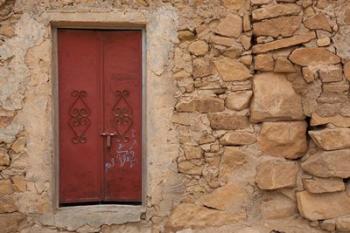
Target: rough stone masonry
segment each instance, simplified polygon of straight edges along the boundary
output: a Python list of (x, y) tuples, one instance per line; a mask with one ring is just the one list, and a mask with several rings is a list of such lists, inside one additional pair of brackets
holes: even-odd
[[(346, 0), (0, 0), (0, 233), (43, 233), (113, 233), (117, 232), (174, 233), (299, 233), (350, 232), (350, 107), (349, 92), (350, 70), (350, 2)], [(84, 21), (85, 16), (98, 18), (99, 23), (112, 22), (114, 16), (121, 15), (122, 23), (146, 22), (148, 60), (146, 66), (151, 67), (147, 74), (152, 89), (145, 98), (155, 99), (152, 111), (147, 112), (154, 117), (153, 125), (167, 125), (152, 132), (158, 139), (148, 143), (155, 151), (146, 165), (151, 167), (144, 213), (136, 219), (125, 221), (104, 217), (98, 220), (88, 215), (82, 222), (69, 220), (77, 213), (72, 209), (69, 216), (55, 215), (54, 198), (54, 167), (51, 162), (56, 155), (54, 151), (52, 112), (54, 76), (52, 72), (53, 35), (50, 18), (53, 14), (63, 21)], [(167, 152), (175, 156), (164, 156)]]

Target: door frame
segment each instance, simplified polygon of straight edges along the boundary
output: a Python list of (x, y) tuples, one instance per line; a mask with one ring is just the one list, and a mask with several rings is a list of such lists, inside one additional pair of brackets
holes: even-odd
[[(74, 29), (107, 30), (134, 30), (141, 31), (142, 37), (142, 85), (141, 92), (142, 100), (142, 121), (141, 119), (142, 129), (141, 142), (142, 170), (142, 190), (141, 207), (145, 207), (146, 202), (147, 190), (146, 191), (148, 176), (147, 166), (147, 157), (146, 153), (147, 149), (146, 138), (146, 125), (147, 121), (146, 116), (146, 95), (147, 97), (146, 88), (146, 63), (147, 65), (146, 57), (147, 46), (146, 39), (146, 29), (145, 25), (123, 25), (117, 26), (108, 24), (77, 22), (51, 22), (52, 44), (52, 62), (51, 66), (52, 74), (52, 101), (53, 131), (53, 154), (52, 175), (54, 183), (51, 194), (53, 202), (53, 207), (54, 211), (64, 208), (70, 208), (68, 207), (59, 207), (59, 200), (59, 158), (60, 154), (59, 149), (59, 92), (58, 85), (59, 81), (58, 70), (58, 43), (57, 39), (58, 29)], [(102, 205), (93, 205), (96, 206), (121, 206), (123, 207), (131, 205), (115, 204), (104, 204)]]

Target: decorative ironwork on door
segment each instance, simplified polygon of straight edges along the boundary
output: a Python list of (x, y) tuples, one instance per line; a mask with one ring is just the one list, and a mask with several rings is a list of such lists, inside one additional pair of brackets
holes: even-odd
[(69, 110), (70, 119), (68, 124), (72, 130), (73, 131), (74, 135), (71, 140), (73, 144), (82, 144), (87, 142), (87, 139), (85, 135), (86, 131), (87, 131), (91, 124), (89, 117), (91, 113), (91, 111), (85, 101), (85, 99), (87, 96), (87, 92), (82, 90), (78, 91), (79, 90), (75, 90), (71, 92), (71, 96), (75, 99), (74, 100)]
[(130, 94), (131, 93), (127, 90), (118, 90), (114, 92), (117, 99), (115, 105), (114, 105), (112, 110), (113, 114), (113, 120), (112, 124), (114, 127), (117, 133), (116, 138), (118, 142), (129, 142), (130, 139), (127, 135), (131, 128), (132, 128), (133, 122), (133, 112), (132, 108), (128, 102), (128, 98)]

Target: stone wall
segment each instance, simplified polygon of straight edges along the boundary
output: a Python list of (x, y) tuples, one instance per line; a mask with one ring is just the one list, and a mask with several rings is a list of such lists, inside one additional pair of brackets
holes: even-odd
[[(144, 232), (210, 233), (214, 232), (257, 233), (299, 233), (350, 232), (350, 191), (348, 181), (350, 174), (350, 112), (349, 91), (350, 69), (350, 2), (344, 0), (103, 0), (0, 0), (0, 127), (0, 232), (42, 233), (73, 232), (85, 233)], [(144, 212), (134, 219), (123, 221), (123, 211), (113, 219), (106, 213), (98, 218), (87, 215), (82, 222), (70, 220), (80, 212), (72, 209), (65, 215), (58, 215), (55, 205), (55, 182), (53, 122), (54, 78), (52, 54), (54, 37), (50, 25), (53, 21), (108, 23), (136, 23), (145, 25), (147, 37), (147, 68), (146, 79), (150, 90), (147, 94), (147, 135), (150, 139), (147, 143), (147, 195)]]

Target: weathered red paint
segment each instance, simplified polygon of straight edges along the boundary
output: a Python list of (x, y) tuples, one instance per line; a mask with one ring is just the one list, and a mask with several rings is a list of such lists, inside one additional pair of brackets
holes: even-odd
[(142, 168), (142, 68), (142, 40), (140, 31), (79, 30), (67, 29), (59, 29), (58, 34), (59, 110), (59, 161), (60, 173), (59, 178), (60, 204), (91, 202), (140, 202), (142, 186), (141, 172)]

